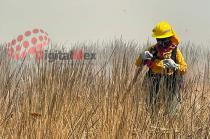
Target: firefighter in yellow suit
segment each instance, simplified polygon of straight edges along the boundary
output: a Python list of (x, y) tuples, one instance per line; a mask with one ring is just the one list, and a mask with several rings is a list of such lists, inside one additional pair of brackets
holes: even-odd
[(162, 21), (157, 24), (152, 31), (153, 31), (152, 37), (156, 38), (157, 42), (155, 45), (151, 46), (144, 50), (136, 60), (135, 64), (137, 67), (135, 75), (134, 80), (136, 80), (138, 75), (142, 69), (143, 66), (147, 66), (149, 69), (146, 75), (143, 83), (144, 87), (148, 93), (147, 94), (147, 103), (150, 109), (153, 113), (158, 111), (159, 107), (158, 103), (160, 103), (160, 97), (163, 96), (164, 104), (166, 105), (166, 109), (165, 113), (173, 113), (176, 109), (177, 106), (180, 101), (180, 90), (183, 80), (183, 74), (186, 73), (187, 65), (179, 48), (178, 47), (179, 42), (180, 44), (180, 39), (176, 34), (169, 23)]

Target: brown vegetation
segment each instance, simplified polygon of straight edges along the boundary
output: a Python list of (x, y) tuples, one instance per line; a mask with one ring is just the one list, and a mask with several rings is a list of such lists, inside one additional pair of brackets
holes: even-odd
[[(157, 116), (157, 120), (152, 124), (150, 114), (146, 111), (144, 101), (146, 92), (143, 92), (141, 86), (144, 72), (139, 76), (137, 84), (127, 93), (126, 89), (133, 76), (135, 68), (134, 60), (138, 55), (142, 48), (136, 42), (126, 42), (121, 40), (117, 40), (106, 44), (102, 44), (100, 49), (95, 47), (97, 44), (91, 44), (87, 47), (97, 52), (97, 60), (90, 64), (86, 61), (85, 63), (58, 64), (45, 62), (35, 65), (23, 63), (24, 64), (15, 64), (6, 56), (5, 51), (1, 52), (0, 67), (1, 68), (0, 77), (1, 82), (0, 87), (0, 138), (41, 138), (73, 138), (93, 138), (108, 139), (117, 138), (122, 139), (137, 138), (141, 139), (152, 138), (156, 139), (171, 138), (210, 138), (210, 100), (208, 99), (210, 91), (210, 78), (209, 54), (205, 51), (199, 51), (190, 44), (183, 44), (181, 49), (186, 58), (189, 68), (188, 72), (185, 76), (184, 88), (182, 90), (182, 106), (179, 115), (172, 117), (163, 116), (161, 111)], [(123, 102), (122, 99), (126, 92), (126, 98)]]

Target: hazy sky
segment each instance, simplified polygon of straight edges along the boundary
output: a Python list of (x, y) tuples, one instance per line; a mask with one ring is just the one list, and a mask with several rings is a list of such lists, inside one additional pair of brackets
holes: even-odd
[(172, 24), (177, 34), (181, 37), (182, 41), (186, 41), (190, 40), (194, 42), (201, 43), (210, 42), (210, 0), (175, 0), (171, 1), (167, 0), (1, 0), (0, 9), (0, 38), (1, 42), (7, 41), (29, 29), (37, 28), (42, 28), (47, 31), (53, 40), (58, 41), (67, 41), (72, 42), (90, 40), (90, 41), (99, 40), (104, 40), (118, 38), (122, 35), (124, 39), (133, 40), (137, 40), (143, 43), (148, 39), (152, 39), (151, 34), (152, 29), (158, 21), (165, 20)]

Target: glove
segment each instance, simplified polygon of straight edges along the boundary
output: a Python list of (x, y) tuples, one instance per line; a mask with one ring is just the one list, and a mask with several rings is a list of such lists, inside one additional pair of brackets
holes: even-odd
[(173, 61), (175, 60), (169, 59), (164, 59), (163, 62), (165, 68), (178, 70), (179, 68), (179, 64), (177, 64)]
[(154, 57), (153, 56), (149, 51), (146, 51), (142, 53), (142, 59), (145, 60), (150, 60)]

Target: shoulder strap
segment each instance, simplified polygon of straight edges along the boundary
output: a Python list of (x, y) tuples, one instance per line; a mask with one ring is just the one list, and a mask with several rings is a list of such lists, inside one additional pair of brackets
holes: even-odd
[(171, 59), (175, 60), (173, 61), (176, 62), (178, 61), (176, 59), (177, 47), (175, 47), (172, 52)]

